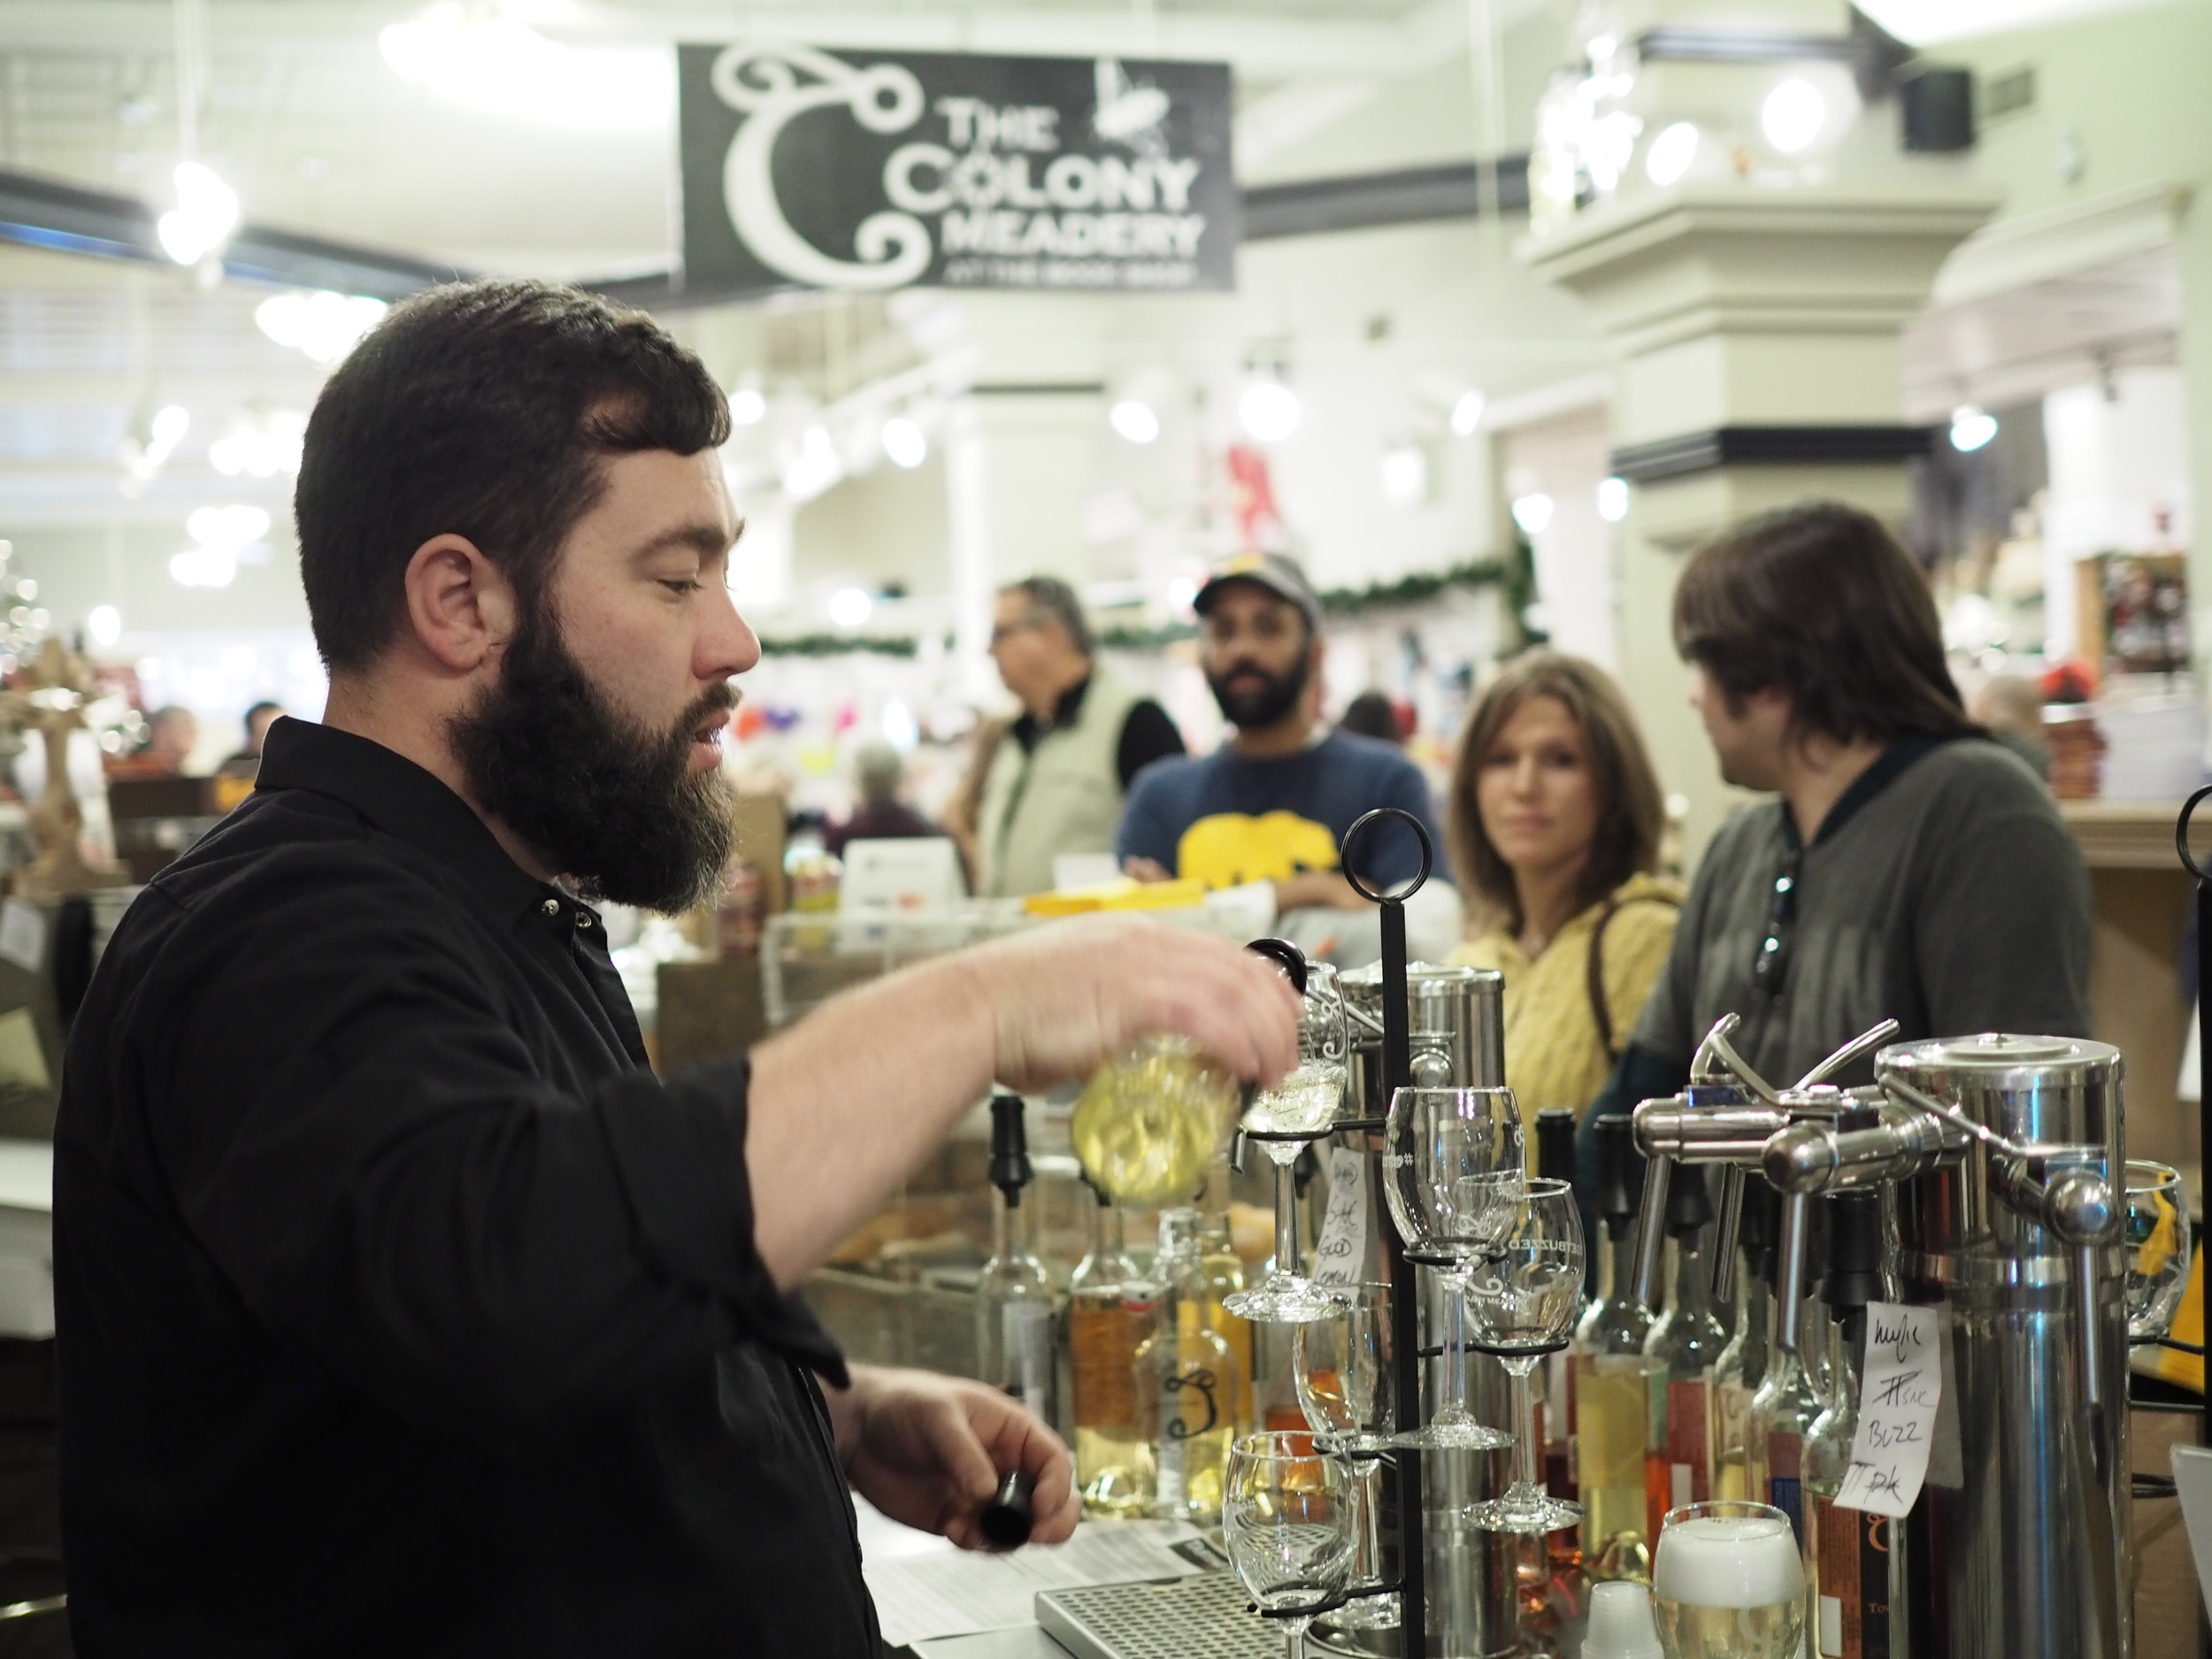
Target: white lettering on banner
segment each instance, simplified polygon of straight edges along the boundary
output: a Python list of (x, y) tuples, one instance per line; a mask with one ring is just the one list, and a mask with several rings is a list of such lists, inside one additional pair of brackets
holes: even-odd
[(1327, 1152), (1328, 1195), (1326, 1210), (1315, 1250), (1314, 1282), (1345, 1286), (1358, 1282), (1368, 1231), (1367, 1158), (1356, 1151), (1333, 1147)]
[[(1134, 145), (1141, 135), (1147, 153), (1126, 156), (1062, 152), (1061, 110), (1050, 104), (993, 104), (975, 96), (945, 96), (930, 103), (916, 74), (896, 63), (860, 68), (818, 49), (784, 42), (749, 42), (727, 48), (715, 58), (710, 80), (716, 96), (744, 116), (724, 162), (723, 194), (733, 229), (756, 258), (783, 276), (814, 287), (878, 290), (920, 280), (939, 257), (991, 256), (987, 273), (969, 259), (946, 265), (940, 280), (987, 280), (1015, 286), (1173, 288), (1193, 284), (1208, 217), (1189, 210), (1202, 161), (1161, 153), (1167, 96), (1155, 88), (1130, 88), (1117, 62), (1110, 84), (1143, 104), (1145, 134), (1127, 134), (1100, 112), (1091, 125), (1107, 142)], [(930, 117), (942, 122), (944, 142), (919, 134), (890, 151), (879, 180), (886, 209), (870, 213), (854, 228), (854, 260), (817, 249), (790, 223), (773, 188), (774, 146), (800, 114), (828, 107), (842, 107), (864, 130), (886, 135), (907, 131)]]
[[(885, 192), (893, 205), (908, 213), (940, 215), (953, 207), (953, 197), (943, 180), (956, 160), (951, 151), (935, 143), (918, 142), (900, 146), (887, 161), (884, 176)], [(917, 168), (934, 168), (939, 180), (934, 187), (924, 189), (914, 177)]]
[(1866, 1306), (1866, 1352), (1853, 1459), (1833, 1504), (1899, 1518), (1909, 1513), (1926, 1478), (1942, 1390), (1941, 1353), (1948, 1341), (1948, 1309), (1875, 1302)]

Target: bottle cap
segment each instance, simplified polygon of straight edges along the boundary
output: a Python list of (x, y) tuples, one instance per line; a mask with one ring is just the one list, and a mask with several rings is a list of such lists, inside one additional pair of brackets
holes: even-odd
[(1033, 1482), (1029, 1475), (1017, 1471), (1007, 1473), (990, 1503), (982, 1510), (978, 1522), (986, 1541), (997, 1549), (1009, 1550), (1027, 1543), (1033, 1525)]
[(1597, 1177), (1594, 1198), (1596, 1213), (1609, 1222), (1624, 1222), (1633, 1217), (1639, 1207), (1640, 1181), (1636, 1176), (1632, 1120), (1627, 1114), (1609, 1113), (1598, 1118), (1594, 1133), (1596, 1145)]
[(1581, 1651), (1582, 1659), (1664, 1659), (1664, 1651), (1658, 1637), (1648, 1590), (1639, 1583), (1618, 1581), (1596, 1584), (1590, 1592), (1588, 1628)]
[(1536, 1115), (1536, 1134), (1538, 1151), (1538, 1176), (1542, 1179), (1564, 1180), (1573, 1184), (1576, 1175), (1576, 1117), (1571, 1108), (1555, 1107), (1540, 1109)]
[(1024, 1118), (1024, 1102), (1018, 1095), (999, 1093), (991, 1099), (992, 1131), (988, 1179), (1004, 1194), (1010, 1205), (1018, 1204), (1019, 1190), (1032, 1179), (1032, 1167), (1027, 1155)]
[(1703, 1170), (1698, 1164), (1677, 1164), (1670, 1184), (1664, 1219), (1667, 1234), (1680, 1239), (1696, 1233), (1713, 1220), (1714, 1211), (1708, 1192)]
[(1830, 1234), (1826, 1274), (1820, 1286), (1821, 1300), (1833, 1310), (1855, 1310), (1883, 1298), (1885, 1288), (1882, 1271), (1886, 1244), (1880, 1194), (1871, 1190), (1847, 1190), (1828, 1200)]
[(1778, 1264), (1780, 1225), (1781, 1194), (1755, 1172), (1747, 1178), (1744, 1186), (1739, 1240), (1748, 1259), (1751, 1271), (1771, 1286)]

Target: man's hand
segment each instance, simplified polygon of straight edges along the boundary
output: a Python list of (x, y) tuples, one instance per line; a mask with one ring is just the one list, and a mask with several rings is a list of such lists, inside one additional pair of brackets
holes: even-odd
[(908, 1525), (942, 1534), (964, 1549), (986, 1548), (979, 1520), (1006, 1473), (1025, 1472), (1033, 1480), (1032, 1543), (1054, 1544), (1066, 1540), (1081, 1516), (1071, 1455), (1057, 1436), (1021, 1405), (982, 1384), (924, 1371), (855, 1366), (849, 1391), (825, 1390), (835, 1426), (839, 1451), (853, 1486), (884, 1514)]
[(1300, 1001), (1272, 964), (1221, 940), (1139, 917), (1091, 917), (1002, 939), (961, 957), (993, 1019), (995, 1078), (1017, 1090), (1041, 1090), (1083, 1077), (1148, 1033), (1174, 1033), (1192, 1039), (1240, 1079), (1271, 1085), (1296, 1065)]
[(1123, 873), (1129, 878), (1141, 883), (1154, 884), (1168, 881), (1174, 879), (1171, 872), (1156, 861), (1149, 858), (1133, 855), (1124, 858), (1122, 864)]

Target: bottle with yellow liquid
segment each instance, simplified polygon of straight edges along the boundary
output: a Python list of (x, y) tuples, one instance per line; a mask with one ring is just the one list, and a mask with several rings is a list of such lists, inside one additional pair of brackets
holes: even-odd
[(1187, 1202), (1197, 1191), (1209, 1164), (1225, 1144), (1239, 1110), (1240, 1092), (1233, 1078), (1187, 1039), (1159, 1033), (1139, 1041), (1125, 1056), (1100, 1068), (1087, 1082), (1071, 1113), (1070, 1130), (1074, 1150), (1091, 1180), (1117, 1202), (1136, 1207)]
[(1761, 1501), (1749, 1484), (1746, 1433), (1751, 1404), (1768, 1371), (1771, 1354), (1772, 1279), (1776, 1271), (1780, 1197), (1763, 1179), (1755, 1176), (1746, 1181), (1742, 1204), (1735, 1331), (1716, 1365), (1714, 1384), (1716, 1438), (1713, 1489), (1716, 1499)]
[(1210, 1526), (1220, 1517), (1226, 1462), (1238, 1426), (1233, 1411), (1242, 1375), (1229, 1345), (1213, 1327), (1208, 1316), (1208, 1294), (1199, 1258), (1199, 1211), (1179, 1207), (1161, 1213), (1159, 1245), (1148, 1283), (1137, 1287), (1125, 1302), (1133, 1317), (1149, 1317), (1149, 1332), (1136, 1351), (1132, 1371), (1141, 1443), (1148, 1455), (1151, 1516)]
[[(1225, 1153), (1210, 1162), (1200, 1211), (1199, 1256), (1208, 1296), (1207, 1320), (1229, 1347), (1239, 1366), (1240, 1379), (1235, 1397), (1234, 1415), (1240, 1433), (1278, 1425), (1262, 1424), (1256, 1395), (1259, 1333), (1253, 1323), (1228, 1310), (1225, 1299), (1246, 1287), (1247, 1277), (1242, 1259), (1235, 1250), (1231, 1215), (1232, 1186), (1229, 1159)], [(1296, 1422), (1282, 1425), (1294, 1428), (1303, 1426), (1302, 1414)]]
[(1141, 1515), (1148, 1503), (1147, 1455), (1138, 1432), (1133, 1370), (1135, 1348), (1145, 1330), (1128, 1310), (1125, 1298), (1141, 1277), (1125, 1248), (1123, 1212), (1094, 1188), (1096, 1202), (1089, 1207), (1087, 1248), (1071, 1280), (1067, 1313), (1071, 1392), (1071, 1415), (1079, 1486), (1087, 1514), (1117, 1516)]
[(1594, 1125), (1598, 1164), (1594, 1206), (1608, 1239), (1598, 1296), (1584, 1313), (1568, 1354), (1574, 1435), (1572, 1455), (1584, 1514), (1580, 1543), (1586, 1568), (1593, 1578), (1648, 1579), (1650, 1543), (1647, 1509), (1646, 1466), (1651, 1425), (1648, 1365), (1642, 1351), (1654, 1318), (1630, 1294), (1636, 1206), (1629, 1182), (1632, 1123), (1626, 1115), (1608, 1115)]

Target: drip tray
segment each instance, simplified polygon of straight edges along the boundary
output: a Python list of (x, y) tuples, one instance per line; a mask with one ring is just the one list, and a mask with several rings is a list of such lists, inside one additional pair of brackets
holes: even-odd
[(1034, 1609), (1041, 1628), (1079, 1659), (1281, 1659), (1282, 1638), (1271, 1621), (1263, 1620), (1248, 1610), (1250, 1601), (1233, 1573), (1223, 1570), (1165, 1583), (1142, 1583), (1039, 1592)]

